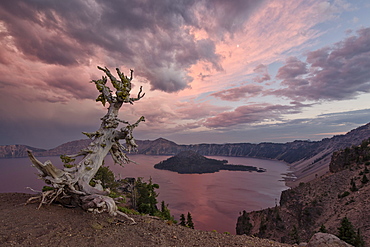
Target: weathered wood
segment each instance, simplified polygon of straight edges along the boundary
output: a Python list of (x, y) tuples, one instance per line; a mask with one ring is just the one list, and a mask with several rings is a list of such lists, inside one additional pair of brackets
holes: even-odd
[[(121, 107), (124, 103), (128, 103), (132, 104), (136, 101), (141, 99), (144, 95), (141, 86), (137, 97), (130, 97), (131, 86), (131, 81), (133, 78), (133, 69), (130, 78), (126, 76), (117, 68), (117, 73), (121, 80), (116, 79), (107, 68), (97, 67), (101, 70), (105, 72), (106, 76), (102, 76), (102, 79), (91, 81), (95, 83), (97, 90), (101, 93), (96, 100), (101, 102), (105, 107), (106, 102), (109, 104), (107, 113), (102, 119), (100, 129), (92, 133), (82, 132), (92, 140), (88, 147), (77, 154), (66, 156), (72, 158), (83, 156), (82, 160), (75, 166), (71, 168), (58, 169), (49, 161), (42, 163), (35, 158), (31, 151), (28, 151), (29, 158), (34, 166), (39, 172), (40, 177), (55, 190), (43, 192), (39, 197), (32, 197), (29, 201), (37, 199), (41, 200), (40, 205), (50, 203), (54, 201), (64, 201), (59, 199), (71, 198), (86, 210), (94, 212), (107, 212), (113, 215), (119, 214), (125, 215), (118, 211), (113, 199), (106, 196), (109, 192), (104, 190), (99, 186), (94, 187), (89, 184), (102, 164), (104, 159), (109, 152), (115, 163), (121, 165), (129, 163), (131, 161), (125, 153), (138, 149), (132, 134), (133, 130), (138, 126), (141, 121), (146, 121), (142, 115), (134, 124), (118, 119), (118, 113)], [(108, 77), (116, 91), (113, 95), (110, 88), (106, 85)], [(116, 130), (120, 123), (126, 124), (120, 130)], [(124, 146), (118, 141), (125, 140), (126, 146)], [(130, 218), (126, 214), (125, 218)]]

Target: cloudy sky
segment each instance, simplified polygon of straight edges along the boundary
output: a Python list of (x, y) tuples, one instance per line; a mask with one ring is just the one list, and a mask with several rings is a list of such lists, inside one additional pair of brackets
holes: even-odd
[(133, 105), (123, 105), (119, 118), (132, 122), (144, 115), (147, 121), (139, 126), (134, 133), (137, 139), (154, 139), (163, 137), (181, 144), (200, 143), (251, 142), (286, 142), (296, 140), (318, 140), (347, 132), (370, 121), (370, 3), (366, 0), (285, 0), (230, 0), (173, 0), (79, 0), (71, 1), (49, 0), (1, 0), (0, 8), (0, 145), (23, 144), (44, 148), (51, 148), (68, 141), (85, 138), (80, 132), (97, 130), (106, 109), (94, 99), (99, 95), (91, 81), (104, 75), (95, 66), (106, 66), (113, 71), (117, 67), (127, 74), (131, 68), (135, 71), (133, 94), (137, 94), (140, 85), (147, 95)]

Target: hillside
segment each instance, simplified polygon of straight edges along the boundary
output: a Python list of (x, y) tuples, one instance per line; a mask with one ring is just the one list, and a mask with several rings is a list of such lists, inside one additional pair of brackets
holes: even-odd
[(281, 192), (280, 206), (263, 210), (246, 213), (238, 218), (237, 227), (237, 234), (252, 234), (259, 237), (272, 239), (283, 242), (292, 243), (297, 240), (297, 235), (301, 241), (307, 241), (323, 224), (329, 233), (338, 234), (338, 228), (342, 219), (347, 216), (356, 229), (360, 229), (360, 232), (367, 244), (370, 244), (370, 139), (362, 141), (361, 145), (349, 147), (341, 150), (334, 153), (330, 163), (330, 173), (306, 183), (301, 183), (298, 187)]
[(138, 224), (130, 226), (130, 222), (117, 218), (112, 217), (107, 214), (94, 214), (86, 212), (79, 208), (64, 208), (54, 204), (36, 209), (37, 205), (31, 204), (24, 206), (24, 204), (31, 195), (14, 193), (7, 193), (5, 194), (0, 194), (0, 217), (1, 221), (0, 228), (0, 246), (17, 246), (21, 247), (30, 246), (77, 246), (81, 247), (96, 246), (216, 246), (263, 246), (288, 247), (293, 245), (282, 244), (269, 240), (245, 236), (238, 236), (222, 233), (200, 231), (168, 223), (149, 216), (145, 216), (131, 215)]
[[(280, 160), (288, 163), (297, 178), (288, 182), (288, 186), (295, 187), (301, 182), (307, 182), (328, 172), (331, 156), (333, 152), (352, 145), (359, 145), (363, 139), (370, 138), (370, 123), (350, 131), (344, 135), (338, 135), (331, 138), (326, 138), (320, 141), (296, 141), (284, 143), (261, 143), (257, 144), (245, 143), (205, 144), (179, 145), (171, 141), (161, 138), (152, 141), (148, 140), (143, 141), (137, 140), (139, 147), (138, 153), (152, 155), (176, 155), (182, 151), (191, 150), (203, 155), (212, 156), (225, 156), (248, 157)], [(50, 150), (45, 150), (33, 148), (22, 145), (0, 146), (0, 158), (21, 157), (26, 157), (25, 149), (29, 148), (34, 150), (35, 156), (47, 156), (76, 153), (91, 142), (87, 139), (66, 143)]]

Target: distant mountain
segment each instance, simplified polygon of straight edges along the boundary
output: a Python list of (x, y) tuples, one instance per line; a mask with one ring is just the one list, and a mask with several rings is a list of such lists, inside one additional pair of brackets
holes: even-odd
[(334, 234), (338, 234), (338, 228), (342, 219), (346, 216), (355, 228), (355, 230), (360, 229), (360, 233), (368, 245), (370, 244), (370, 206), (369, 202), (370, 194), (370, 138), (361, 142), (361, 144), (343, 149), (334, 153), (329, 166), (330, 172), (307, 183), (302, 183), (296, 187), (282, 192), (279, 206), (258, 211), (248, 212), (244, 212), (238, 219), (236, 227), (237, 234), (242, 234), (253, 235), (262, 238), (267, 238), (288, 243), (293, 243), (298, 240), (302, 242), (308, 241), (314, 233), (324, 226), (328, 233)]
[(172, 171), (177, 172), (181, 174), (195, 174), (212, 173), (217, 172), (221, 170), (238, 171), (249, 171), (264, 172), (265, 170), (261, 168), (259, 170), (257, 167), (240, 165), (236, 165), (226, 164), (229, 162), (226, 160), (219, 160), (207, 158), (201, 155), (194, 151), (189, 150), (187, 151), (183, 151), (178, 154), (163, 161), (155, 165), (154, 164), (154, 168), (159, 169)]
[(0, 158), (9, 158), (22, 157), (26, 157), (27, 155), (27, 150), (30, 150), (34, 152), (35, 153), (45, 152), (47, 150), (43, 149), (35, 148), (29, 146), (23, 145), (3, 145), (5, 146), (0, 146)]
[(23, 145), (10, 145), (0, 146), (0, 158), (16, 158), (27, 157), (27, 153), (26, 150), (31, 150), (35, 156), (57, 156), (63, 154), (73, 154), (78, 153), (81, 149), (86, 148), (91, 141), (90, 139), (83, 139), (85, 140), (70, 141), (72, 142), (65, 143), (55, 148), (47, 150), (43, 149), (35, 148), (29, 146)]
[[(211, 156), (225, 156), (248, 157), (279, 160), (290, 164), (291, 169), (298, 181), (308, 181), (327, 172), (329, 168), (330, 159), (333, 152), (347, 147), (353, 145), (359, 145), (361, 141), (370, 137), (370, 123), (350, 131), (344, 135), (338, 135), (331, 138), (326, 138), (320, 141), (296, 141), (284, 143), (270, 143), (266, 142), (257, 144), (245, 143), (205, 144), (179, 145), (174, 142), (161, 138), (152, 141), (148, 140), (136, 140), (139, 147), (138, 154), (157, 155), (175, 155), (183, 151), (192, 150), (202, 155)], [(0, 146), (0, 158), (17, 157), (26, 157), (26, 148), (33, 149), (36, 156), (46, 156), (78, 153), (79, 150), (85, 147), (90, 143), (89, 139), (65, 143), (53, 149), (47, 150), (38, 149), (22, 145)], [(298, 185), (293, 181), (288, 185), (293, 186)]]

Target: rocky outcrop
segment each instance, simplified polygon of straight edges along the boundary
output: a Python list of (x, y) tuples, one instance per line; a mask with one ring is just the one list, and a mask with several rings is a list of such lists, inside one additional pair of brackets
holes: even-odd
[(337, 237), (331, 234), (318, 232), (320, 233), (318, 233), (314, 234), (314, 235), (306, 246), (309, 247), (350, 247), (353, 245), (348, 244)]
[(348, 147), (344, 149), (334, 152), (329, 166), (330, 170), (330, 172), (334, 172), (333, 173), (347, 169), (351, 164), (355, 163), (364, 162), (370, 164), (370, 153), (368, 152), (368, 148), (370, 148), (370, 145), (368, 140), (363, 140), (360, 145), (355, 146), (353, 144), (352, 148)]
[(370, 144), (370, 139), (362, 142), (361, 146), (355, 146), (339, 151), (334, 155), (329, 169), (336, 172), (324, 175), (313, 180), (308, 183), (302, 183), (297, 187), (282, 192), (280, 200), (280, 205), (273, 208), (246, 213), (239, 217), (236, 228), (238, 234), (246, 234), (245, 229), (247, 229), (250, 235), (255, 235), (259, 237), (273, 239), (278, 241), (290, 243), (301, 242), (307, 242), (315, 232), (324, 227), (328, 233), (337, 234), (343, 217), (347, 217), (356, 229), (359, 229), (362, 236), (366, 243), (370, 244)]

